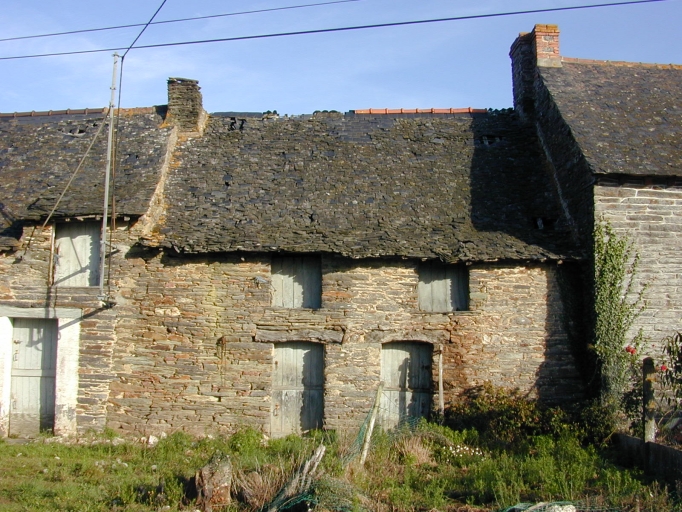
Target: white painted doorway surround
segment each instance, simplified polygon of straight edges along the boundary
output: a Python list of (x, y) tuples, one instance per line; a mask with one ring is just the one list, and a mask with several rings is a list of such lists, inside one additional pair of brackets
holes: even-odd
[[(0, 305), (0, 436), (32, 437), (42, 428), (52, 426), (55, 435), (73, 435), (77, 432), (76, 412), (78, 389), (78, 372), (80, 325), (83, 310), (71, 308), (23, 308)], [(53, 420), (43, 417), (36, 426), (28, 421), (34, 411), (39, 415), (53, 414)]]

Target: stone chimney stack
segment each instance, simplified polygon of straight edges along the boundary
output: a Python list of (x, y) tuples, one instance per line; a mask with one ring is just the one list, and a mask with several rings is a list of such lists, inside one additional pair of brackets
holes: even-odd
[(557, 25), (543, 25), (537, 24), (531, 33), (521, 33), (512, 45), (510, 52), (512, 63), (513, 93), (514, 97), (514, 107), (523, 118), (531, 117), (535, 114), (534, 103), (534, 90), (538, 67), (562, 67), (561, 56), (559, 52), (559, 30)]
[(197, 80), (181, 78), (168, 78), (168, 105), (167, 122), (176, 126), (180, 132), (203, 132), (203, 127), (206, 116), (202, 103), (202, 97)]

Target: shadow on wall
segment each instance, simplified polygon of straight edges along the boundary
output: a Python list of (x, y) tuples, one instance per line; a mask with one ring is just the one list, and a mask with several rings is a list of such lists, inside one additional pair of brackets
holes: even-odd
[[(543, 151), (532, 126), (520, 124), (515, 112), (504, 111), (475, 117), (471, 124), (475, 143), (470, 176), (471, 204), (471, 220), (475, 229), (495, 239), (509, 257), (523, 260), (524, 254), (536, 259), (574, 258), (580, 253), (563, 212), (554, 181)], [(583, 397), (585, 387), (577, 363), (582, 349), (584, 353), (586, 320), (581, 283), (582, 275), (581, 264), (537, 263), (547, 268), (546, 314), (544, 324), (545, 338), (543, 360), (536, 372), (534, 388), (540, 400), (547, 403), (557, 403)]]
[(303, 432), (316, 429), (321, 429), (323, 426), (324, 396), (324, 346), (317, 343), (309, 343), (303, 355), (301, 373), (302, 396), (300, 414), (300, 431)]
[[(539, 401), (548, 404), (557, 404), (571, 402), (585, 397), (586, 382), (589, 377), (580, 373), (588, 368), (583, 364), (586, 346), (582, 319), (583, 295), (579, 294), (580, 288), (580, 267), (576, 264), (565, 264), (550, 267), (551, 272), (547, 273), (547, 304), (545, 324), (546, 337), (544, 351), (544, 360), (537, 370), (535, 387)], [(581, 353), (581, 343), (583, 348)]]

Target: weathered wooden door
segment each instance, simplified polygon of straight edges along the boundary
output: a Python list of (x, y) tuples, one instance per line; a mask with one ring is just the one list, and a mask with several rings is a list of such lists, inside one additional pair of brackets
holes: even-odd
[(10, 395), (10, 412), (9, 435), (24, 437), (36, 436), (40, 431), (54, 428), (57, 337), (57, 320), (16, 318), (13, 323), (11, 384)]
[(271, 437), (280, 437), (322, 427), (323, 415), (324, 369), (324, 345), (307, 342), (287, 342), (275, 344), (274, 355), (273, 381), (271, 421)]
[(380, 422), (384, 428), (391, 428), (408, 419), (427, 416), (431, 410), (432, 390), (432, 358), (433, 350), (431, 344), (414, 342), (392, 342), (382, 345), (381, 368), (381, 378), (384, 383), (384, 389), (380, 405)]

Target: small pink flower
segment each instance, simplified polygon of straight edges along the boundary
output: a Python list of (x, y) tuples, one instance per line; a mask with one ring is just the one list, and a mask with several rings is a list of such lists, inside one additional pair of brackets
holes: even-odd
[(668, 370), (668, 368), (664, 363), (663, 365), (661, 365), (660, 369), (663, 373), (664, 372)]

